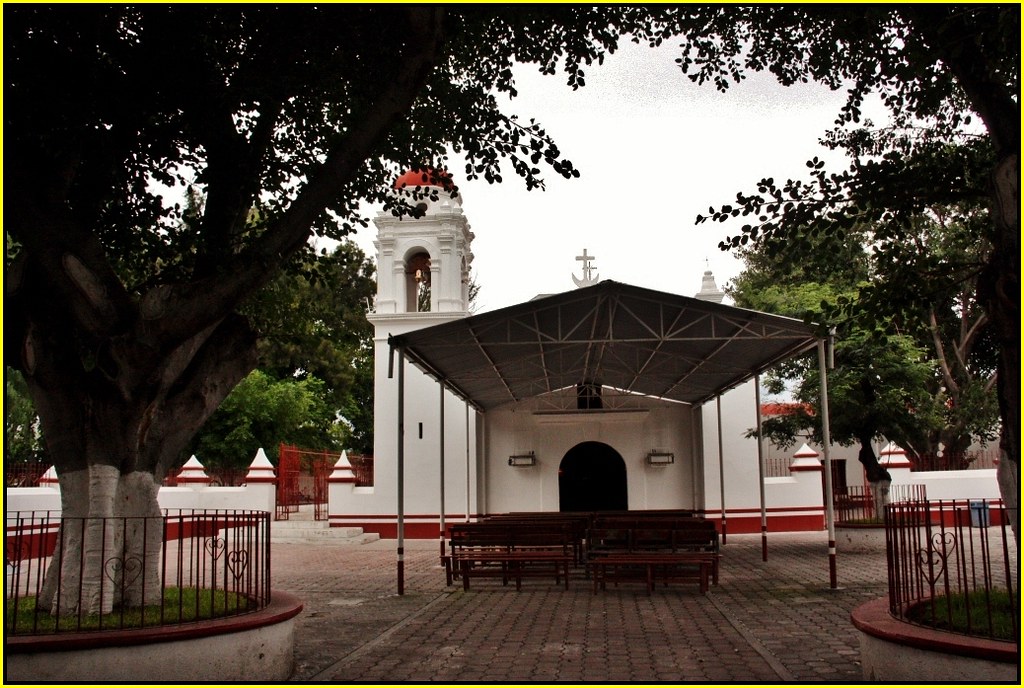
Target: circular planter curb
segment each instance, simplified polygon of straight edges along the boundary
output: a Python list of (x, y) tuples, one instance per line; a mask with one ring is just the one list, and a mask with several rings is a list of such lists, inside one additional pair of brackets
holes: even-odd
[(271, 591), (270, 605), (258, 611), (209, 621), (146, 629), (53, 634), (42, 636), (9, 636), (5, 638), (5, 679), (13, 681), (155, 681), (161, 683), (191, 681), (207, 682), (286, 680), (294, 669), (294, 621), (303, 608), (302, 602), (290, 593)]
[[(851, 612), (851, 622), (862, 633), (862, 663), (865, 680), (898, 681), (902, 680), (946, 682), (955, 678), (955, 673), (965, 680), (990, 681), (1014, 681), (1019, 675), (1019, 651), (1017, 643), (975, 637), (924, 627), (899, 620), (891, 615), (887, 597), (861, 604)], [(916, 661), (912, 653), (919, 653), (920, 660)]]
[(886, 537), (884, 525), (878, 524), (835, 523), (835, 529), (837, 550), (841, 552), (871, 552), (875, 551), (884, 553), (886, 546)]

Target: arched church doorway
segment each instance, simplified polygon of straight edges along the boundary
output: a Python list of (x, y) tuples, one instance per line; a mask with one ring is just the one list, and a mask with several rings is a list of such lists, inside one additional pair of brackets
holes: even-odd
[(559, 503), (561, 512), (612, 510), (628, 510), (626, 465), (620, 454), (607, 444), (588, 440), (577, 445), (565, 454), (559, 466)]

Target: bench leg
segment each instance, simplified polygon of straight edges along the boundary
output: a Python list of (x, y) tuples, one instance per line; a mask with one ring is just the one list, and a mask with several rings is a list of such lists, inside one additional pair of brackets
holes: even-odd
[(468, 591), (470, 586), (469, 583), (469, 574), (470, 562), (466, 561), (462, 561), (460, 566), (461, 570), (461, 574), (463, 582), (464, 591)]

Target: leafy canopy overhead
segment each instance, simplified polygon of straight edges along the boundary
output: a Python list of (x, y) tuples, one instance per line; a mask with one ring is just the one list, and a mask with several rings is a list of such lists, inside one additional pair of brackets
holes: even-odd
[[(863, 284), (838, 284), (824, 276), (801, 286), (770, 285), (767, 294), (801, 301), (804, 313), (818, 311), (818, 321), (845, 326), (852, 353), (884, 343), (884, 348), (860, 363), (882, 366), (882, 355), (896, 351), (907, 363), (906, 369), (884, 365), (893, 381), (910, 389), (913, 379), (947, 386), (932, 395), (932, 403), (914, 394), (891, 408), (911, 407), (924, 416), (926, 405), (950, 423), (948, 408), (985, 410), (973, 419), (953, 418), (956, 433), (984, 432), (993, 407), (984, 397), (996, 388), (1003, 422), (1001, 442), (1008, 463), (1019, 463), (1020, 340), (1019, 105), (1020, 5), (916, 5), (862, 5), (721, 7), (704, 9), (705, 27), (690, 25), (678, 63), (693, 80), (726, 89), (748, 70), (769, 70), (785, 85), (811, 80), (847, 90), (848, 99), (822, 143), (847, 155), (848, 168), (830, 171), (820, 159), (809, 160), (807, 180), (761, 179), (753, 192), (737, 194), (735, 202), (711, 208), (696, 220), (743, 223), (720, 245), (724, 250), (755, 251), (783, 273), (806, 263), (812, 270), (846, 254), (829, 249), (851, 239), (871, 252), (870, 270)], [(900, 381), (926, 350), (936, 362), (931, 381), (917, 374)], [(878, 96), (889, 117), (879, 126), (863, 117), (865, 101)], [(864, 404), (883, 400), (877, 388), (845, 411), (856, 417)], [(877, 376), (852, 376), (851, 393)], [(821, 296), (816, 307), (807, 297)]]
[(397, 212), (409, 212), (423, 190), (397, 201), (391, 185), (400, 172), (421, 166), (445, 169), (450, 149), (466, 159), (464, 177), (500, 181), (508, 164), (529, 188), (542, 187), (547, 172), (570, 177), (578, 174), (538, 122), (506, 113), (498, 100), (516, 95), (511, 65), (524, 62), (551, 73), (561, 70), (574, 89), (584, 83), (584, 70), (614, 50), (623, 36), (657, 45), (679, 21), (668, 8), (474, 5), (470, 6), (354, 5), (17, 6), (5, 9), (5, 155), (19, 175), (7, 178), (5, 226), (14, 248), (8, 263), (9, 313), (5, 339), (8, 360), (24, 371), (47, 437), (63, 449), (53, 457), (60, 470), (79, 469), (90, 463), (115, 463), (126, 472), (166, 469), (235, 384), (255, 368), (257, 332), (238, 308), (287, 266), (303, 269), (300, 254), (313, 236), (339, 240), (361, 222), (361, 203), (381, 203)]
[[(515, 96), (512, 61), (537, 64), (546, 73), (562, 69), (573, 88), (584, 84), (584, 68), (616, 48), (620, 32), (634, 31), (650, 42), (662, 40), (649, 25), (649, 12), (636, 8), (502, 7), (451, 7), (443, 13), (387, 6), (185, 6), (161, 7), (26, 7), (7, 14), (9, 100), (23, 104), (5, 111), (8, 153), (29, 166), (28, 179), (46, 179), (67, 194), (69, 219), (96, 236), (133, 292), (141, 292), (155, 284), (229, 271), (261, 255), (293, 250), (310, 228), (315, 235), (338, 239), (360, 221), (359, 202), (395, 203), (389, 184), (403, 168), (445, 160), (449, 146), (467, 159), (466, 177), (502, 181), (501, 161), (508, 159), (529, 188), (543, 186), (543, 166), (565, 177), (579, 176), (539, 123), (502, 112), (499, 95)], [(389, 103), (391, 82), (404, 78), (417, 50), (433, 49), (438, 38), (445, 41), (413, 103)], [(201, 222), (184, 222), (182, 205), (163, 206), (160, 186), (184, 188), (194, 185), (207, 195)], [(390, 125), (400, 121), (372, 141), (359, 140), (370, 126)], [(258, 203), (258, 221), (247, 211)], [(382, 124), (367, 121), (387, 115)]]

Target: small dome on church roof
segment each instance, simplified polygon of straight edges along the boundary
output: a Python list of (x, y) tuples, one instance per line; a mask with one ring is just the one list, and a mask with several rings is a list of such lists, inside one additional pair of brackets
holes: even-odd
[(399, 189), (432, 186), (450, 190), (454, 187), (453, 179), (451, 174), (444, 170), (436, 171), (432, 168), (415, 168), (407, 171), (398, 177), (394, 184), (394, 188)]

